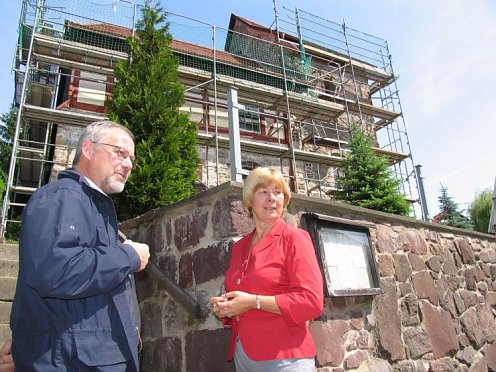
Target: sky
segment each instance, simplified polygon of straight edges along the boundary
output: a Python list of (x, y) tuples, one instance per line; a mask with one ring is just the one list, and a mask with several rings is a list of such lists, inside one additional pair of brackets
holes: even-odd
[[(496, 117), (493, 110), (496, 105), (496, 46), (496, 0), (414, 0), (276, 0), (278, 12), (285, 7), (293, 10), (297, 8), (377, 37), (387, 40), (395, 74), (399, 77), (397, 83), (414, 164), (421, 167), (430, 218), (438, 212), (441, 185), (448, 189), (448, 193), (462, 210), (466, 210), (477, 194), (485, 189), (493, 190), (496, 176), (496, 150), (496, 134), (491, 130), (496, 128)], [(274, 0), (233, 1), (229, 0), (161, 0), (161, 4), (167, 11), (227, 28), (231, 12), (270, 27), (274, 20)], [(13, 97), (14, 87), (13, 62), (21, 0), (1, 0), (0, 8), (0, 113), (7, 112)], [(109, 2), (113, 0), (80, 0), (98, 3)]]

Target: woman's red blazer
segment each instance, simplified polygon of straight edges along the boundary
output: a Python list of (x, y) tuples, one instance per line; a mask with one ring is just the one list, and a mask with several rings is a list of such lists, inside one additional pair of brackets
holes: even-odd
[(323, 287), (322, 276), (316, 257), (312, 242), (307, 232), (289, 225), (281, 219), (253, 249), (250, 258), (248, 256), (251, 241), (255, 230), (234, 244), (232, 248), (230, 263), (226, 273), (225, 284), (226, 292), (238, 290), (254, 294), (275, 296), (281, 315), (253, 309), (231, 319), (223, 318), (224, 324), (231, 325), (231, 340), (227, 359), (232, 360), (237, 337), (239, 337), (246, 353), (251, 359), (259, 361), (264, 360), (315, 357), (315, 346), (306, 322), (321, 315), (323, 304)]

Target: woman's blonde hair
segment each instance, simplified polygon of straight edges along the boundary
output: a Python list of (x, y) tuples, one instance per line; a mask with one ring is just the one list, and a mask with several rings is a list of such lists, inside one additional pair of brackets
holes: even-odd
[(267, 186), (274, 182), (280, 187), (284, 196), (284, 202), (283, 207), (286, 208), (290, 201), (291, 197), (291, 193), (289, 187), (280, 170), (274, 167), (258, 167), (250, 173), (244, 182), (244, 186), (242, 196), (242, 202), (243, 208), (252, 218), (251, 203), (254, 193), (259, 189)]

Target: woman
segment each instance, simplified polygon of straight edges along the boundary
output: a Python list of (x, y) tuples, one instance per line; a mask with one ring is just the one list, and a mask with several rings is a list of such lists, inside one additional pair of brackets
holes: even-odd
[(253, 219), (255, 226), (254, 230), (233, 245), (230, 263), (225, 278), (226, 293), (222, 296), (210, 298), (213, 311), (227, 327), (231, 326), (231, 341), (227, 359), (234, 360), (237, 371), (315, 371), (315, 346), (306, 322), (321, 315), (323, 304), (323, 287), (322, 278), (310, 237), (306, 231), (289, 226), (281, 217), (291, 198), (290, 190), (279, 170), (271, 168), (256, 168), (246, 179), (243, 191), (243, 207)]

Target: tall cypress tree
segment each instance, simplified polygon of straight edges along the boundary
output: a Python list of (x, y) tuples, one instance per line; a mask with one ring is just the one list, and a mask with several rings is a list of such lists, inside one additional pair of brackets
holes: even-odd
[(353, 205), (370, 209), (401, 215), (408, 215), (410, 211), (410, 205), (405, 199), (399, 190), (400, 182), (398, 179), (394, 178), (388, 165), (387, 159), (376, 155), (371, 147), (372, 143), (371, 137), (362, 132), (358, 125), (354, 124), (351, 128), (351, 137), (349, 145), (351, 151), (343, 160), (341, 169), (344, 174), (336, 179), (338, 190), (335, 194), (335, 199)]
[(142, 18), (138, 24), (135, 38), (129, 39), (130, 52), (128, 60), (117, 65), (115, 71), (116, 83), (111, 100), (107, 102), (107, 107), (110, 111), (110, 118), (128, 127), (135, 134), (136, 154), (137, 161), (123, 192), (114, 197), (120, 219), (126, 219), (191, 196), (194, 192), (194, 183), (199, 160), (196, 148), (197, 126), (189, 120), (187, 115), (178, 111), (184, 100), (184, 90), (179, 81), (177, 70), (179, 61), (173, 54), (169, 46), (172, 39), (164, 10), (156, 5), (152, 7), (148, 2), (142, 9)]

